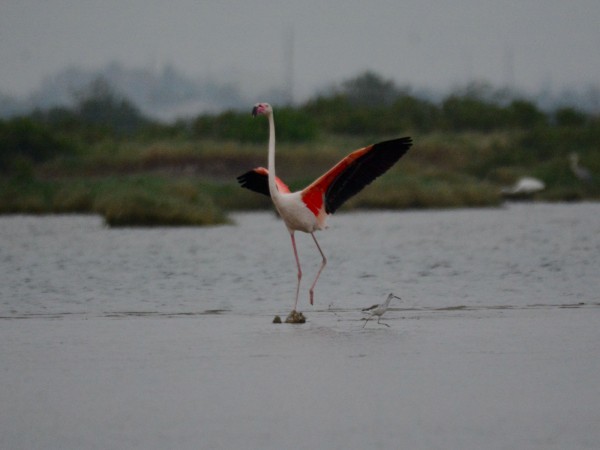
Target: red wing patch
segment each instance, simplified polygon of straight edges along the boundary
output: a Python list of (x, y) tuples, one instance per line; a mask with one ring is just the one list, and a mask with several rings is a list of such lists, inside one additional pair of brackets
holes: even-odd
[(290, 193), (290, 189), (289, 188), (280, 178), (276, 177), (275, 176), (275, 180), (279, 191), (283, 193)]
[(359, 192), (366, 186), (393, 166), (411, 146), (412, 142), (410, 137), (404, 137), (374, 144), (355, 151), (348, 155), (332, 168), (302, 191), (303, 197), (314, 199), (318, 194), (319, 198), (318, 205), (323, 206), (326, 214), (332, 214), (347, 200)]
[(373, 146), (371, 145), (355, 151), (347, 156), (332, 168), (303, 190), (302, 195), (302, 199), (309, 209), (317, 216), (324, 205), (325, 193), (330, 185), (340, 173), (344, 171), (353, 161), (369, 151), (370, 151)]
[(324, 193), (322, 189), (318, 186), (310, 190), (305, 191), (302, 196), (302, 200), (315, 216), (318, 217), (319, 213), (323, 206), (324, 198)]

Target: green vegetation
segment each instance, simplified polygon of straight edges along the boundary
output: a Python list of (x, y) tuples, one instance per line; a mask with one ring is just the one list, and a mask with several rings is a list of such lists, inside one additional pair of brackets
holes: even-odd
[[(548, 187), (534, 198), (547, 201), (600, 200), (600, 118), (568, 107), (545, 113), (529, 100), (510, 98), (485, 86), (471, 86), (436, 103), (411, 94), (408, 89), (399, 89), (393, 83), (369, 72), (317, 96), (300, 106), (276, 108), (278, 174), (294, 189), (308, 184), (349, 152), (373, 142), (403, 135), (413, 135), (414, 146), (395, 168), (346, 204), (344, 208), (383, 208), (388, 209), (490, 206), (501, 204), (500, 189), (525, 175), (542, 179)], [(189, 121), (179, 121), (168, 125), (157, 123), (141, 115), (137, 108), (98, 80), (87, 92), (79, 93), (77, 106), (35, 112), (28, 116), (0, 121), (0, 214), (25, 213), (100, 213), (110, 226), (203, 225), (227, 223), (226, 211), (270, 208), (269, 198), (238, 188), (235, 177), (255, 166), (266, 165), (267, 126), (264, 120), (251, 118), (249, 112), (228, 111), (217, 115), (201, 115)], [(568, 156), (576, 151), (582, 165), (597, 175), (590, 183), (577, 179), (569, 168)]]
[(202, 184), (186, 180), (175, 180), (163, 177), (142, 175), (136, 176), (103, 177), (95, 179), (73, 178), (57, 180), (15, 179), (0, 182), (0, 213), (29, 213), (38, 214), (61, 213), (94, 213), (102, 215), (109, 226), (207, 225), (225, 223), (227, 219), (221, 209), (216, 206), (211, 196), (205, 194)]
[(24, 166), (45, 161), (61, 154), (69, 154), (73, 152), (73, 148), (67, 140), (55, 134), (52, 129), (45, 125), (28, 118), (17, 118), (4, 122), (0, 120), (0, 172), (22, 171)]

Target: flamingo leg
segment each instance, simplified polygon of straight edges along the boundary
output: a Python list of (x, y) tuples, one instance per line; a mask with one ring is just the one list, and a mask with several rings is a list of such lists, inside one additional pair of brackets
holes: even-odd
[(291, 236), (292, 245), (297, 266), (297, 286), (296, 290), (295, 301), (293, 311), (296, 311), (299, 294), (299, 292), (300, 282), (302, 277), (302, 273), (299, 259), (297, 251), (294, 232), (292, 230), (290, 234)]
[(318, 279), (325, 266), (326, 266), (327, 260), (314, 234), (315, 233), (310, 232), (311, 235), (322, 257), (322, 262), (313, 283), (312, 284), (309, 291), (310, 297), (310, 304), (313, 305), (314, 295), (314, 289)]

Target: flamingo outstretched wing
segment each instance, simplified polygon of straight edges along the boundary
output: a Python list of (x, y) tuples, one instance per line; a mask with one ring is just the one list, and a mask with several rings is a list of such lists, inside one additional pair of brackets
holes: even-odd
[[(267, 116), (269, 123), (269, 136), (268, 157), (270, 172), (261, 166), (237, 177), (241, 186), (264, 195), (271, 196), (277, 210), (284, 220), (290, 234), (297, 267), (297, 278), (296, 293), (293, 312), (296, 311), (302, 273), (295, 240), (295, 230), (310, 233), (321, 256), (322, 261), (309, 291), (310, 304), (313, 304), (314, 289), (319, 277), (327, 262), (325, 255), (321, 249), (314, 232), (325, 227), (326, 216), (335, 212), (343, 203), (393, 166), (406, 152), (412, 146), (412, 139), (408, 137), (387, 141), (365, 147), (350, 154), (319, 178), (303, 190), (290, 195), (283, 195), (290, 192), (289, 188), (279, 179), (275, 177), (275, 190), (269, 188), (269, 173), (274, 177), (275, 145), (273, 108), (267, 103), (256, 103), (251, 114)], [(391, 293), (381, 309), (373, 309), (370, 316), (379, 315), (380, 319), (393, 295)], [(305, 205), (313, 214), (306, 213)]]
[(306, 205), (316, 214), (324, 205), (326, 214), (332, 214), (347, 200), (358, 193), (366, 186), (393, 166), (408, 150), (412, 144), (411, 137), (404, 137), (371, 145), (355, 151), (348, 155), (332, 168), (302, 191), (302, 198)]
[[(263, 167), (258, 167), (247, 172), (237, 177), (237, 179), (241, 186), (255, 192), (268, 196), (270, 196), (270, 193), (268, 183), (268, 170)], [(290, 191), (289, 187), (280, 179), (276, 176), (276, 183), (280, 192), (289, 193)]]

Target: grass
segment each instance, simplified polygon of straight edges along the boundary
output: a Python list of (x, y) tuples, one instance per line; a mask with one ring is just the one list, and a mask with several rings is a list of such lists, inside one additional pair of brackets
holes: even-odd
[(191, 181), (148, 175), (136, 175), (134, 176), (115, 176), (94, 179), (34, 180), (10, 180), (0, 182), (0, 213), (7, 214), (21, 213), (40, 214), (63, 213), (92, 213), (102, 215), (109, 226), (190, 226), (219, 224), (228, 222), (226, 216), (221, 208), (217, 207), (211, 196), (202, 192), (201, 186)]
[[(253, 167), (266, 166), (266, 144), (242, 144), (231, 141), (197, 141), (175, 139), (171, 141), (148, 142), (138, 141), (105, 141), (92, 144), (81, 154), (58, 159), (36, 166), (21, 163), (16, 172), (0, 180), (0, 214), (25, 213), (43, 214), (56, 213), (92, 213), (102, 215), (109, 226), (205, 225), (227, 223), (227, 211), (272, 208), (268, 197), (242, 189), (236, 184), (235, 177)], [(380, 208), (385, 209), (475, 207), (494, 206), (501, 203), (500, 189), (515, 182), (520, 176), (533, 176), (543, 180), (547, 187), (535, 199), (555, 201), (599, 200), (600, 196), (599, 176), (590, 184), (580, 182), (570, 171), (567, 161), (568, 152), (578, 151), (583, 165), (600, 175), (600, 149), (570, 132), (566, 136), (574, 145), (563, 145), (559, 134), (544, 135), (538, 130), (483, 133), (433, 133), (422, 135), (411, 133), (415, 145), (396, 166), (345, 205), (345, 209)], [(326, 136), (311, 144), (278, 144), (277, 173), (295, 190), (305, 186), (351, 151), (388, 136), (371, 139), (364, 137)]]

